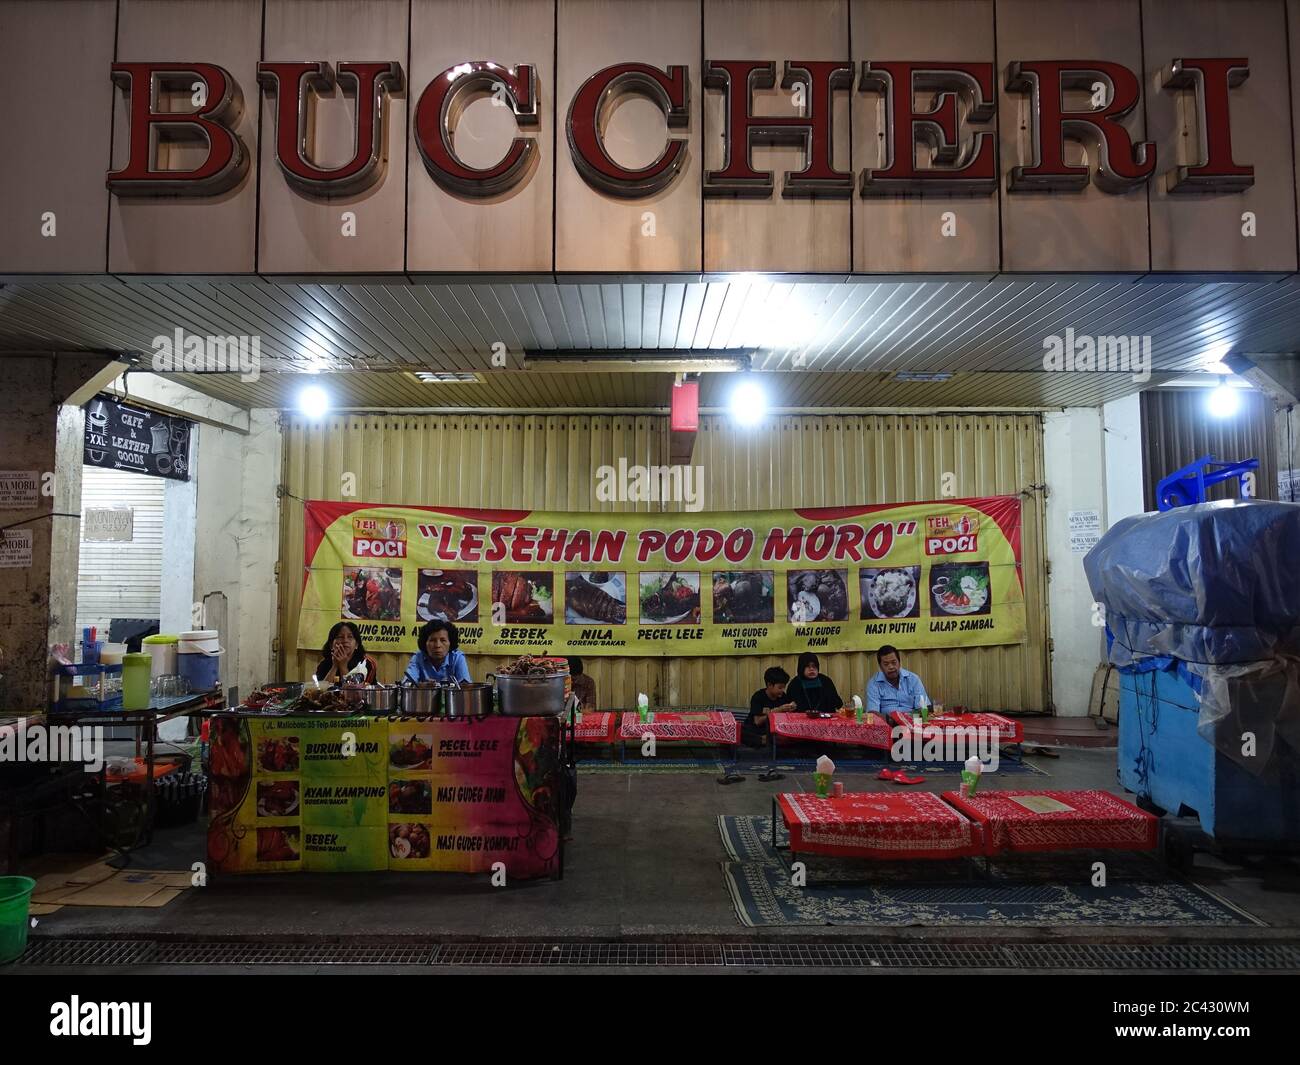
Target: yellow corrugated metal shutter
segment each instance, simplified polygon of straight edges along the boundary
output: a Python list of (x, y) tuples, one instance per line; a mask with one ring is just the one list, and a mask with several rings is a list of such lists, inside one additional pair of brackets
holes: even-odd
[[(907, 667), (921, 673), (936, 699), (985, 708), (1040, 709), (1048, 703), (1047, 622), (1042, 496), (1034, 487), (1044, 482), (1041, 417), (1029, 415), (906, 415), (780, 416), (762, 430), (742, 429), (719, 417), (703, 417), (692, 461), (705, 469), (704, 509), (725, 511), (854, 504), (1024, 493), (1023, 561), (1029, 638), (1023, 645), (908, 652)], [(595, 470), (605, 463), (658, 465), (667, 461), (665, 418), (652, 416), (340, 415), (316, 423), (294, 416), (285, 421), (284, 482), (292, 497), (392, 504), (426, 504), (584, 511), (655, 510), (659, 504), (599, 503), (594, 496)], [(768, 664), (793, 666), (792, 657), (738, 656), (723, 658), (652, 659), (592, 657), (584, 659), (604, 706), (629, 706), (641, 690), (660, 703), (746, 705)], [(315, 664), (313, 655), (295, 650), (303, 567), (303, 518), (300, 504), (282, 507), (280, 606), (282, 659), (286, 676), (302, 676)], [(867, 653), (823, 654), (823, 668), (843, 692), (861, 691), (876, 665)], [(397, 680), (408, 656), (379, 654), (381, 679)], [(470, 669), (477, 678), (507, 660), (496, 656), (473, 656)]]

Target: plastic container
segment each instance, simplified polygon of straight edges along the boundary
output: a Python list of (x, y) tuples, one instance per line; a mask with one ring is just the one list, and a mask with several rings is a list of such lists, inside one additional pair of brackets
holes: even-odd
[(177, 654), (201, 653), (217, 655), (221, 653), (222, 649), (219, 644), (219, 632), (215, 630), (197, 630), (181, 633), (178, 638)]
[(133, 653), (124, 655), (122, 681), (123, 709), (129, 711), (149, 709), (150, 701), (150, 670), (151, 660), (150, 656), (142, 653)]
[(178, 664), (176, 658), (179, 639), (177, 635), (158, 634), (143, 638), (141, 648), (142, 652), (150, 655), (152, 660), (151, 669), (151, 677), (169, 676), (178, 674)]
[(127, 645), (123, 643), (104, 643), (99, 652), (99, 665), (121, 665), (124, 657), (127, 652)]
[(1257, 777), (1220, 752), (1198, 733), (1199, 698), (1183, 676), (1173, 669), (1141, 672), (1120, 668), (1119, 777), (1122, 787), (1174, 816), (1196, 816), (1204, 833), (1220, 842), (1295, 844), (1300, 842), (1300, 752), (1279, 740), (1277, 773), (1272, 779)]
[(187, 680), (192, 691), (199, 692), (209, 691), (219, 686), (220, 654), (192, 653), (178, 653), (178, 674)]
[(21, 876), (0, 877), (0, 965), (20, 958), (26, 947), (28, 934), (30, 898), (36, 884), (33, 879)]
[(207, 691), (218, 687), (220, 683), (220, 671), (219, 656), (224, 652), (219, 643), (219, 634), (217, 630), (195, 630), (179, 634), (177, 646), (177, 673), (188, 680), (193, 691)]

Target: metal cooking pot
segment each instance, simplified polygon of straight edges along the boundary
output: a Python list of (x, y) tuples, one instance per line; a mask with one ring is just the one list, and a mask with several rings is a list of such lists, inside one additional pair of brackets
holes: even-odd
[(402, 687), (401, 713), (412, 716), (433, 716), (441, 713), (443, 689), (435, 683), (430, 684), (410, 685)]
[(368, 708), (368, 712), (375, 715), (391, 715), (400, 713), (402, 705), (402, 690), (394, 685), (367, 685), (346, 689), (350, 693), (356, 691)]
[(528, 675), (488, 674), (489, 679), (493, 679), (498, 693), (498, 707), (501, 714), (508, 716), (558, 716), (563, 713), (565, 702), (565, 674), (556, 673)]
[(444, 688), (442, 694), (442, 715), (449, 718), (474, 718), (485, 717), (493, 712), (493, 688), (490, 684), (473, 682), (463, 686), (449, 687)]

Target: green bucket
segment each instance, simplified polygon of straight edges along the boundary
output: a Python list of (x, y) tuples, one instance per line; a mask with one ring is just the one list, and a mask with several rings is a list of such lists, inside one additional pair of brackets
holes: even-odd
[(32, 878), (18, 876), (0, 877), (0, 964), (14, 961), (22, 955), (26, 947), (29, 923), (29, 908), (30, 898), (36, 883)]

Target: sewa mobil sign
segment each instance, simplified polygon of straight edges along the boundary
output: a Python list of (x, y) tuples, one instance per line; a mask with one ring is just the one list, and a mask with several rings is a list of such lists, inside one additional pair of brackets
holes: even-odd
[[(725, 117), (722, 166), (701, 172), (705, 196), (768, 198), (775, 189), (774, 174), (755, 163), (754, 147), (787, 143), (802, 149), (803, 167), (782, 175), (782, 197), (867, 197), (922, 192), (994, 195), (1003, 169), (993, 125), (998, 92), (1029, 101), (1026, 156), (1008, 164), (1006, 191), (1079, 192), (1093, 182), (1105, 192), (1120, 193), (1156, 179), (1171, 192), (1240, 192), (1254, 184), (1254, 168), (1232, 153), (1232, 100), (1251, 71), (1247, 56), (1172, 55), (1151, 91), (1178, 95), (1198, 132), (1199, 158), (1191, 162), (1159, 159), (1155, 142), (1135, 140), (1121, 121), (1144, 104), (1136, 71), (1111, 60), (1019, 58), (1009, 62), (1000, 86), (991, 62), (784, 59), (706, 59), (701, 70), (705, 91), (719, 94)], [(406, 85), (400, 61), (316, 60), (259, 62), (257, 86), (240, 86), (227, 69), (208, 62), (125, 62), (112, 65), (112, 78), (129, 99), (126, 165), (107, 174), (107, 185), (117, 196), (216, 196), (239, 184), (249, 166), (251, 154), (234, 128), (249, 88), (274, 99), (274, 153), (285, 182), (306, 197), (354, 194), (372, 187), (383, 175), (390, 129), (388, 101)], [(430, 179), (459, 197), (496, 197), (527, 181), (540, 148), (538, 138), (522, 135), (538, 126), (541, 87), (536, 64), (505, 57), (453, 63), (420, 88), (410, 131)], [(683, 177), (690, 106), (688, 66), (627, 61), (594, 70), (560, 109), (564, 140), (583, 181), (606, 194), (629, 199), (655, 197)], [(838, 96), (867, 96), (883, 108), (884, 164), (854, 172), (837, 166), (833, 109)], [(602, 134), (616, 101), (630, 94), (650, 101), (662, 112), (667, 129), (656, 158), (634, 169), (615, 161)], [(455, 149), (455, 116), (484, 92), (512, 113), (518, 133), (498, 161), (472, 166)], [(340, 86), (356, 94), (352, 157), (339, 165), (323, 166), (312, 153), (314, 100)], [(157, 148), (162, 137), (206, 142), (206, 154), (188, 169), (160, 169)], [(779, 75), (781, 87), (801, 94), (803, 108), (783, 115), (755, 114), (755, 93), (775, 86)], [(1096, 148), (1096, 166), (1068, 161), (1071, 140)], [(178, 89), (192, 96), (192, 111), (164, 110), (162, 100)]]

